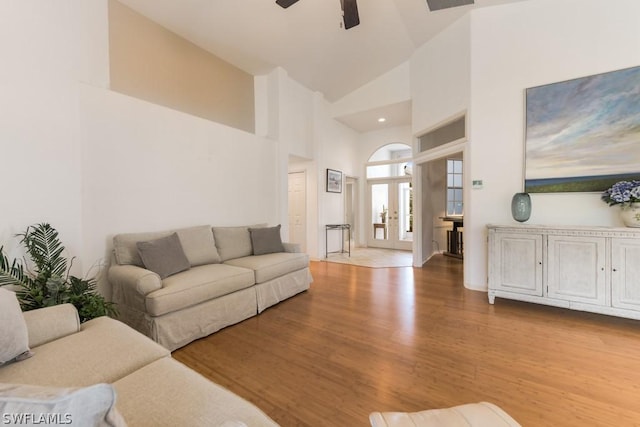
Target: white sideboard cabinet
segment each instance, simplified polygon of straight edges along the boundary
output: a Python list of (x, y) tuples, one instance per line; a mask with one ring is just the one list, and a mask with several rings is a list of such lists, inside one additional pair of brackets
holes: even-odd
[(640, 319), (640, 229), (625, 228), (524, 225), (488, 225), (488, 300), (493, 305), (496, 297), (512, 299), (636, 319)]

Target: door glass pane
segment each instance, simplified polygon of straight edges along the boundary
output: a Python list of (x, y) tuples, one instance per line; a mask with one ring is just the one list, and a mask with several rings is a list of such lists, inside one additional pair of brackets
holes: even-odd
[(372, 201), (371, 212), (372, 215), (371, 220), (374, 239), (381, 240), (388, 240), (388, 214), (389, 200), (388, 196), (389, 192), (389, 184), (371, 184), (371, 203)]
[(462, 215), (463, 197), (463, 171), (462, 160), (456, 159), (447, 159), (447, 215)]
[(399, 209), (398, 216), (398, 238), (402, 241), (412, 241), (413, 233), (413, 202), (412, 187), (410, 182), (405, 182), (398, 185), (398, 205)]
[(454, 161), (453, 164), (453, 173), (458, 174), (462, 174), (462, 161)]

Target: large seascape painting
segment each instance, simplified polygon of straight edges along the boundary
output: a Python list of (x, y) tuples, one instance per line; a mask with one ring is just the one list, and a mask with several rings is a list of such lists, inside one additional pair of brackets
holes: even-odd
[(525, 190), (531, 193), (566, 192), (590, 192), (603, 191), (618, 181), (635, 179), (640, 180), (640, 66), (627, 69), (526, 89)]

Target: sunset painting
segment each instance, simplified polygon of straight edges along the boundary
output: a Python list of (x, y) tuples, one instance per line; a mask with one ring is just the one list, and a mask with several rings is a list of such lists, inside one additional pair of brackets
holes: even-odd
[(640, 66), (627, 69), (526, 89), (525, 182), (525, 191), (532, 193), (565, 192), (599, 192), (622, 180), (640, 179)]

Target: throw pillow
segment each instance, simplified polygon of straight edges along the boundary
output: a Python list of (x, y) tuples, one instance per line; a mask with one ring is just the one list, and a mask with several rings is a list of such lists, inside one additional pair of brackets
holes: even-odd
[(0, 287), (0, 366), (6, 363), (23, 360), (31, 356), (27, 326), (15, 293)]
[(280, 232), (281, 226), (280, 224), (274, 227), (256, 228), (249, 228), (254, 255), (270, 254), (271, 253), (284, 252), (285, 250), (282, 242)]
[(12, 425), (70, 425), (100, 427), (125, 427), (126, 423), (115, 407), (116, 396), (113, 387), (108, 384), (98, 384), (83, 388), (58, 388), (30, 385), (0, 384), (0, 412), (3, 418), (0, 422), (5, 422)]
[(174, 233), (169, 236), (149, 241), (136, 243), (137, 248), (145, 268), (156, 273), (163, 279), (172, 275), (190, 269), (190, 263), (186, 257), (177, 234), (178, 233)]

